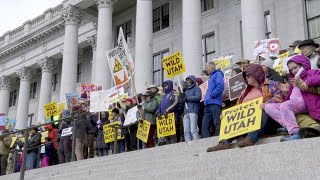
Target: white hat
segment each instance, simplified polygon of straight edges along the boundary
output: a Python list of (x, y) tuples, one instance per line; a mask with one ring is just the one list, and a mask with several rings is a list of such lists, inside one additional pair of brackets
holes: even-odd
[(265, 60), (261, 62), (261, 66), (263, 66), (263, 65), (271, 69), (273, 69), (273, 66), (274, 62), (272, 60), (268, 59), (269, 60)]

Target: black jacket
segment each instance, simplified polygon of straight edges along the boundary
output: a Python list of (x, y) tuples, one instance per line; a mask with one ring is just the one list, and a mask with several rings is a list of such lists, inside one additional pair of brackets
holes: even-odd
[[(39, 149), (37, 146), (41, 145), (41, 136), (42, 136), (39, 132), (35, 132), (37, 133), (32, 134), (30, 139), (29, 140), (28, 149), (31, 149), (26, 152), (29, 153), (33, 152), (38, 153), (38, 149)], [(29, 148), (34, 148), (32, 149)], [(36, 147), (38, 148), (35, 148)]]
[(269, 68), (269, 71), (267, 75), (267, 78), (270, 80), (277, 81), (275, 82), (285, 83), (284, 78), (279, 75), (279, 73), (274, 70)]

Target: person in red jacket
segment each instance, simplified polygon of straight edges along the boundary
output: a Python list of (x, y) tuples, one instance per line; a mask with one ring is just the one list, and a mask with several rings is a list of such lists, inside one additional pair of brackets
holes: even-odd
[(53, 142), (52, 145), (52, 152), (50, 158), (50, 165), (53, 165), (58, 164), (58, 154), (57, 156), (58, 144), (57, 140), (58, 134), (58, 129), (54, 128), (52, 124), (47, 124), (49, 125), (45, 125), (44, 128), (47, 132), (48, 130), (48, 136), (51, 142)]

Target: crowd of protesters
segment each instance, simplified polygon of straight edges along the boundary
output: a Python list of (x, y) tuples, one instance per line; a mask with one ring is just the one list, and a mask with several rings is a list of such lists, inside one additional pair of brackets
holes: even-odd
[[(173, 143), (186, 142), (219, 135), (222, 110), (263, 96), (261, 128), (242, 137), (221, 140), (216, 146), (208, 148), (208, 152), (223, 150), (231, 148), (232, 141), (237, 140), (238, 147), (254, 146), (262, 136), (272, 136), (278, 133), (286, 134), (280, 141), (287, 141), (320, 136), (320, 57), (319, 45), (312, 40), (303, 41), (295, 41), (288, 50), (290, 54), (294, 54), (287, 63), (289, 73), (280, 74), (273, 69), (274, 59), (267, 54), (260, 54), (256, 60), (240, 59), (232, 69), (232, 75), (242, 74), (247, 85), (236, 101), (230, 102), (223, 101), (224, 83), (224, 72), (216, 68), (216, 64), (212, 61), (208, 62), (206, 68), (199, 76), (191, 75), (186, 78), (181, 89), (174, 89), (174, 82), (170, 80), (166, 81), (159, 87), (152, 85), (146, 89), (145, 94), (139, 94), (135, 97), (124, 99), (120, 102), (114, 104), (109, 112), (92, 113), (88, 112), (88, 102), (81, 101), (70, 110), (66, 109), (60, 114), (60, 118), (72, 117), (73, 120), (67, 119), (58, 123), (52, 123), (41, 128), (31, 128), (26, 160), (26, 170), (70, 162), (72, 158), (72, 144), (75, 140), (75, 159), (79, 160), (101, 156), (106, 156), (110, 153), (119, 153), (155, 147)], [(121, 126), (121, 134), (125, 137), (115, 142), (118, 146), (118, 152), (114, 152), (114, 143), (105, 143), (103, 126), (118, 121), (120, 125), (124, 124), (126, 112), (134, 106), (138, 107), (137, 115), (138, 122), (145, 120), (151, 123), (147, 142), (143, 143), (137, 140), (136, 136), (138, 127), (137, 123), (129, 126)], [(12, 150), (22, 150), (24, 145), (23, 134), (13, 135), (18, 139), (13, 142), (12, 138), (8, 136), (0, 139), (0, 163), (1, 175), (20, 171), (22, 160), (22, 152), (12, 153)], [(167, 117), (169, 113), (174, 113), (176, 130), (176, 134), (163, 138), (158, 138), (156, 130), (156, 118)], [(199, 87), (203, 82), (204, 75), (209, 77), (208, 88), (203, 101), (201, 103), (202, 93)], [(75, 134), (64, 135), (63, 130), (71, 127), (76, 128)], [(42, 131), (48, 131), (48, 136), (42, 143), (41, 136)], [(294, 49), (300, 49), (302, 53), (295, 53)], [(2, 134), (9, 133), (5, 129)]]

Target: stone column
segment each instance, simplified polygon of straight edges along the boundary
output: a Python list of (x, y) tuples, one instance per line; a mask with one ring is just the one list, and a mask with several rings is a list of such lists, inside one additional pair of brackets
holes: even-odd
[(47, 57), (46, 57), (43, 59), (38, 61), (38, 65), (41, 67), (42, 71), (41, 83), (39, 101), (38, 107), (38, 111), (37, 120), (42, 123), (44, 123), (45, 122), (44, 105), (51, 102), (52, 84), (52, 74), (53, 64), (53, 60)]
[(16, 119), (16, 129), (23, 129), (27, 127), (28, 117), (29, 106), (30, 92), (30, 81), (32, 77), (32, 74), (30, 69), (26, 67), (24, 67), (22, 68), (16, 72), (17, 74), (20, 78), (20, 84), (18, 100), (17, 112)]
[(201, 11), (201, 2), (197, 0), (183, 0), (183, 20), (182, 18), (183, 24), (182, 22), (183, 28), (183, 53), (182, 51), (184, 61), (187, 71), (184, 75), (186, 77), (190, 75), (195, 75), (195, 76), (200, 74), (203, 66), (202, 65), (202, 34)]
[(65, 21), (65, 31), (64, 42), (63, 57), (62, 66), (61, 83), (60, 98), (60, 102), (64, 102), (66, 101), (65, 97), (65, 93), (76, 92), (77, 74), (78, 49), (78, 31), (80, 20), (80, 14), (79, 10), (75, 7), (71, 5), (69, 5), (65, 10), (63, 17)]
[(0, 114), (3, 113), (5, 113), (5, 115), (8, 115), (9, 107), (10, 90), (10, 82), (8, 78), (9, 77), (3, 76), (1, 77), (0, 78), (0, 97), (1, 101), (0, 106)]
[(95, 84), (102, 84), (104, 89), (109, 89), (111, 85), (111, 79), (112, 81), (109, 65), (106, 58), (106, 51), (112, 49), (112, 18), (113, 6), (114, 0), (96, 0), (96, 2), (98, 9), (98, 21), (97, 34), (97, 38), (96, 57), (94, 65), (95, 68), (94, 81)]
[(241, 0), (241, 6), (242, 22), (243, 42), (244, 58), (248, 59), (252, 59), (253, 57), (254, 41), (258, 40), (265, 39), (265, 31), (264, 14), (264, 10), (262, 5), (260, 1), (258, 0)]
[(152, 0), (137, 0), (136, 21), (136, 32), (135, 67), (135, 85), (138, 93), (141, 92), (145, 92), (147, 87), (153, 83), (153, 27)]
[(93, 36), (88, 38), (88, 41), (90, 45), (92, 48), (92, 55), (93, 53), (92, 62), (92, 69), (91, 82), (94, 83), (95, 81), (95, 71), (96, 67), (95, 69), (96, 61), (96, 35)]

